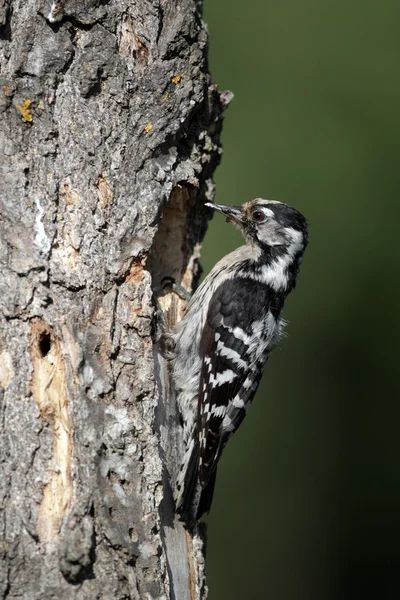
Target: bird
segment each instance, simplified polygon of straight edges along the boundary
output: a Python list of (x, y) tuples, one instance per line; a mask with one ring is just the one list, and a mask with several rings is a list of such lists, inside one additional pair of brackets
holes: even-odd
[(170, 374), (183, 430), (183, 454), (174, 485), (176, 511), (182, 521), (190, 528), (210, 509), (212, 500), (218, 463), (228, 440), (242, 422), (257, 389), (268, 357), (280, 338), (285, 324), (280, 315), (287, 296), (294, 287), (308, 239), (307, 220), (298, 210), (282, 202), (257, 198), (240, 206), (206, 203), (207, 207), (224, 215), (227, 222), (235, 225), (243, 235), (246, 243), (224, 257), (217, 263), (192, 296), (182, 319), (167, 335), (170, 352)]

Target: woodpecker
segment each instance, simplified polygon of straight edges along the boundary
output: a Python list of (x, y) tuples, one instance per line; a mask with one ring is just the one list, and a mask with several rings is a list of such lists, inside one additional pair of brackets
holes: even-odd
[(243, 235), (246, 243), (218, 262), (191, 298), (184, 317), (167, 336), (171, 349), (171, 375), (183, 427), (184, 453), (175, 484), (174, 494), (177, 514), (190, 528), (210, 508), (215, 481), (217, 465), (226, 444), (243, 420), (256, 391), (268, 357), (281, 336), (284, 324), (280, 316), (286, 296), (294, 288), (308, 237), (306, 220), (300, 212), (286, 204), (272, 200), (256, 199), (239, 206), (205, 204), (210, 208), (223, 214), (227, 221), (237, 226)]

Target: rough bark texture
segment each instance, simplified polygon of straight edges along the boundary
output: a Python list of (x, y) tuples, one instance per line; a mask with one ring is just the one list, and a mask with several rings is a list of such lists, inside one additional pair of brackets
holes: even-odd
[[(206, 597), (203, 535), (190, 536), (174, 518), (169, 480), (179, 453), (180, 441), (174, 402), (167, 399), (168, 377), (155, 347), (156, 323), (153, 292), (159, 294), (161, 277), (172, 274), (190, 290), (197, 269), (196, 256), (207, 223), (203, 203), (213, 197), (212, 173), (219, 159), (220, 116), (227, 99), (211, 85), (206, 65), (207, 37), (199, 0), (60, 0), (0, 0), (0, 200), (0, 427), (0, 596), (6, 598), (94, 598), (173, 598), (181, 600)], [(160, 300), (171, 322), (178, 317), (183, 305), (167, 295)]]

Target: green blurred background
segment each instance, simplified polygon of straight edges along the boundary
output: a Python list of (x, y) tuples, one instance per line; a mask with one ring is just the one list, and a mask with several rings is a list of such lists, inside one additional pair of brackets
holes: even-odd
[[(309, 218), (310, 240), (298, 286), (287, 302), (283, 316), (289, 320), (288, 335), (272, 357), (248, 418), (228, 445), (220, 465), (215, 496), (209, 521), (208, 574), (211, 600), (261, 598), (278, 600), (382, 598), (400, 598), (400, 478), (398, 342), (398, 265), (400, 94), (399, 2), (291, 0), (206, 0), (204, 16), (210, 31), (210, 68), (221, 89), (232, 89), (236, 96), (227, 112), (223, 135), (224, 156), (216, 176), (217, 202), (238, 204), (256, 197), (275, 199), (294, 205)], [(242, 243), (239, 234), (217, 217), (212, 222), (203, 247), (202, 263), (206, 273), (223, 254)]]

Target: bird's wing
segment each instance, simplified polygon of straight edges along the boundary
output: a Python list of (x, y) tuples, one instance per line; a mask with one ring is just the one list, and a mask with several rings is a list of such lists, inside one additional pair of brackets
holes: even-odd
[(269, 342), (277, 323), (277, 318), (270, 309), (271, 301), (271, 290), (266, 286), (251, 279), (243, 278), (235, 278), (224, 281), (214, 294), (209, 306), (200, 346), (202, 358), (202, 368), (200, 381), (198, 409), (199, 463), (200, 484), (206, 487), (214, 471), (223, 449), (230, 435), (237, 429), (244, 417), (258, 385), (268, 353)]

